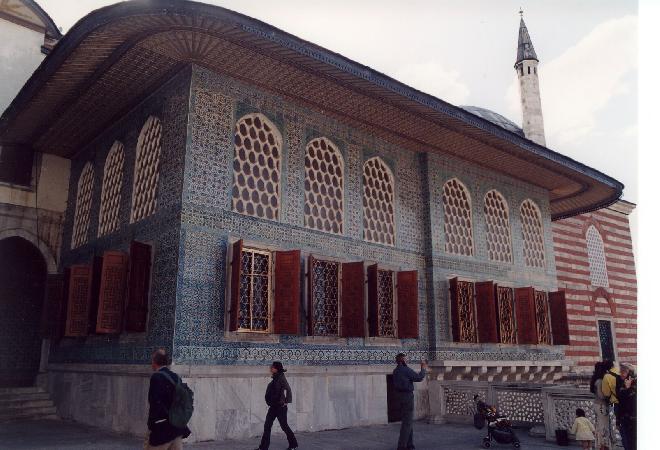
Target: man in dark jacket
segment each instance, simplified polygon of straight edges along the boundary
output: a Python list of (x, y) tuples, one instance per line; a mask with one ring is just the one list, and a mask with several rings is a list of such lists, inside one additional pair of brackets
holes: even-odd
[(151, 365), (154, 372), (151, 376), (148, 396), (149, 404), (148, 427), (149, 431), (144, 446), (145, 450), (182, 450), (182, 439), (190, 435), (189, 427), (177, 428), (169, 423), (169, 410), (174, 399), (175, 385), (179, 380), (179, 376), (168, 368), (170, 364), (169, 357), (164, 349), (158, 349), (152, 355)]
[(292, 403), (292, 396), (291, 389), (284, 375), (285, 370), (281, 362), (275, 361), (271, 366), (272, 379), (266, 389), (265, 400), (269, 407), (265, 421), (264, 430), (259, 448), (257, 450), (269, 450), (271, 432), (272, 426), (276, 418), (286, 435), (289, 445), (287, 450), (297, 450), (298, 444), (294, 434), (287, 422), (287, 404)]
[(417, 373), (407, 366), (405, 359), (406, 355), (400, 352), (396, 357), (397, 366), (393, 372), (393, 387), (398, 393), (402, 417), (399, 440), (397, 450), (414, 450), (413, 437), (413, 428), (412, 424), (414, 413), (414, 382), (421, 382), (425, 378), (427, 366), (426, 360), (421, 362), (421, 371)]
[(637, 411), (636, 392), (636, 381), (634, 372), (634, 368), (631, 364), (621, 363), (619, 371), (620, 375), (616, 384), (616, 396), (618, 400), (615, 410), (617, 425), (619, 429), (624, 450), (634, 450), (637, 448), (636, 441), (636, 415)]

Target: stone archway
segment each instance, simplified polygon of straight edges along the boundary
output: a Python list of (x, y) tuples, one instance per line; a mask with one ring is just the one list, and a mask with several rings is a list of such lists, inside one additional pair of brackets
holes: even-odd
[(14, 236), (0, 239), (0, 344), (0, 386), (32, 386), (40, 364), (42, 341), (39, 330), (47, 275), (47, 264), (39, 249), (22, 237)]

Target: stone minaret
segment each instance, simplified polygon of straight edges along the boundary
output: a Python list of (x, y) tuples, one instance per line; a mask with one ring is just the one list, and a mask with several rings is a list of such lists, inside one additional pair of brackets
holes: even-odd
[(516, 62), (514, 66), (519, 80), (522, 110), (522, 127), (526, 138), (531, 140), (538, 144), (545, 146), (544, 124), (543, 119), (539, 85), (537, 70), (538, 66), (538, 60), (526, 26), (522, 16), (522, 9), (520, 12), (521, 18), (520, 23), (517, 56)]

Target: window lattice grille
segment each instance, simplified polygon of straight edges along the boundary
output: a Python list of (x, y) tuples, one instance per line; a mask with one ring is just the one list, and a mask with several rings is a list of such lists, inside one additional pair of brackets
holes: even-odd
[(266, 219), (277, 220), (279, 216), (280, 194), (280, 173), (282, 141), (281, 135), (274, 125), (262, 114), (250, 114), (241, 118), (236, 124), (234, 138), (235, 148), (233, 170), (232, 209), (239, 213)]
[(253, 331), (269, 331), (271, 283), (271, 256), (269, 252), (244, 248), (241, 255), (241, 267), (239, 299), (239, 315), (238, 319), (239, 329)]
[(551, 344), (548, 298), (547, 293), (542, 291), (535, 291), (535, 308), (538, 342), (541, 344)]
[(592, 286), (609, 287), (609, 282), (604, 251), (604, 243), (602, 237), (596, 228), (592, 224), (588, 229), (586, 235), (587, 247), (590, 270), (591, 282)]
[(378, 156), (365, 161), (363, 169), (363, 217), (364, 237), (366, 241), (390, 245), (395, 245), (394, 199), (394, 190), (392, 173), (385, 163)]
[(340, 235), (343, 231), (343, 171), (344, 167), (342, 155), (333, 143), (325, 138), (313, 139), (308, 145), (305, 158), (305, 223), (307, 227)]
[(88, 242), (88, 232), (90, 221), (90, 216), (91, 202), (93, 190), (94, 174), (92, 165), (89, 161), (84, 167), (79, 178), (77, 189), (76, 204), (74, 215), (74, 222), (71, 249), (76, 248)]
[(484, 212), (486, 227), (486, 233), (487, 247), (490, 260), (508, 263), (512, 263), (512, 254), (511, 239), (508, 207), (505, 200), (498, 192), (491, 190), (485, 195)]
[(389, 270), (379, 270), (377, 272), (377, 289), (378, 311), (378, 335), (382, 337), (396, 337), (396, 331), (394, 315), (394, 272)]
[(473, 244), (471, 202), (469, 193), (460, 181), (452, 179), (444, 183), (442, 196), (444, 212), (445, 250), (448, 253), (469, 256), (473, 256)]
[(499, 323), (500, 343), (513, 344), (517, 343), (513, 300), (513, 288), (497, 286), (498, 316)]
[(537, 267), (541, 268), (545, 267), (545, 251), (543, 235), (543, 228), (540, 210), (535, 203), (528, 199), (521, 204), (520, 211), (522, 225), (523, 243), (523, 252), (526, 265), (530, 267)]
[(104, 170), (99, 217), (98, 237), (100, 237), (119, 229), (119, 211), (124, 161), (124, 146), (119, 142), (115, 142), (107, 155)]
[(340, 263), (336, 262), (321, 260), (314, 260), (312, 269), (314, 284), (312, 288), (313, 328), (312, 335), (331, 336), (337, 336), (339, 333), (339, 279)]
[(161, 152), (161, 145), (162, 125), (158, 118), (151, 116), (147, 120), (143, 126), (138, 140), (135, 166), (133, 192), (131, 219), (131, 223), (141, 220), (151, 215), (156, 211), (157, 205), (157, 194), (159, 175), (159, 163)]

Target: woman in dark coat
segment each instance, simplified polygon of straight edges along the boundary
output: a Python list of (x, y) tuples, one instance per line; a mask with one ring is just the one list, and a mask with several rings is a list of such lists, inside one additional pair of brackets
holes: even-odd
[(294, 450), (298, 448), (298, 444), (294, 434), (287, 422), (287, 404), (292, 403), (292, 396), (291, 389), (284, 374), (286, 371), (280, 361), (274, 361), (270, 368), (272, 375), (272, 379), (266, 390), (265, 401), (269, 407), (264, 426), (264, 432), (262, 436), (261, 443), (257, 450), (269, 450), (270, 438), (272, 426), (276, 418), (287, 437), (289, 446), (287, 450)]

